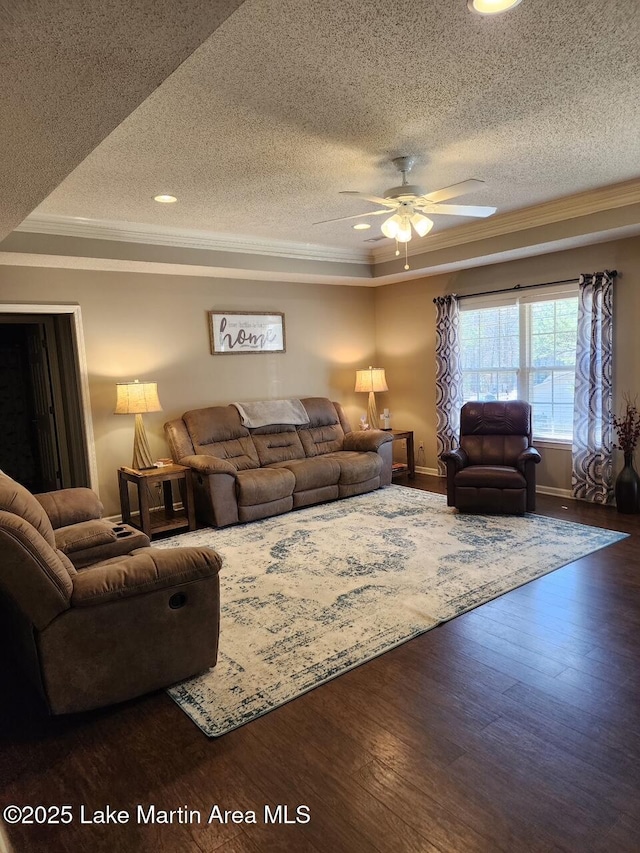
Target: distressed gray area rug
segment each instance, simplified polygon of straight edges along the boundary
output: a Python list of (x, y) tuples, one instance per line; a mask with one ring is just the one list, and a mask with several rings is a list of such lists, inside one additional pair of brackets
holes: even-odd
[(444, 496), (393, 485), (387, 489), (223, 530), (203, 529), (154, 543), (156, 547), (210, 545), (225, 559), (220, 574), (222, 610), (219, 658), (216, 668), (171, 688), (169, 694), (208, 736), (220, 736), (364, 662), (476, 606), (622, 538), (625, 534), (534, 515), (519, 517), (465, 515), (447, 507)]

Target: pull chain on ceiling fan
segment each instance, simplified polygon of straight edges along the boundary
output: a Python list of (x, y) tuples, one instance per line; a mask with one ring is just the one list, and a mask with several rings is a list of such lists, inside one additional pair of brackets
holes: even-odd
[(341, 194), (358, 197), (385, 207), (366, 213), (315, 222), (314, 225), (392, 213), (381, 225), (381, 231), (387, 237), (396, 240), (396, 255), (400, 255), (399, 244), (405, 244), (405, 269), (409, 270), (407, 243), (412, 239), (413, 231), (420, 237), (426, 236), (435, 224), (426, 214), (439, 214), (482, 218), (487, 217), (496, 212), (496, 207), (460, 205), (443, 205), (441, 202), (457, 197), (480, 187), (484, 182), (477, 179), (470, 179), (436, 191), (425, 194), (421, 186), (408, 184), (407, 175), (416, 161), (414, 157), (402, 156), (393, 159), (393, 163), (402, 176), (402, 184), (385, 191), (383, 197), (352, 191), (342, 191)]

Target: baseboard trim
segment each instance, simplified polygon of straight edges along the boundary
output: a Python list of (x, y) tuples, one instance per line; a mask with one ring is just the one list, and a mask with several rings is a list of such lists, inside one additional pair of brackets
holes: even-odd
[[(112, 515), (103, 517), (105, 521), (116, 524), (122, 524), (123, 522), (122, 515)], [(182, 502), (175, 502), (174, 505), (174, 511), (179, 512), (183, 511), (184, 507)], [(151, 507), (151, 509), (159, 509), (163, 508), (159, 506), (157, 507)]]
[(417, 473), (441, 477), (446, 475), (440, 475), (437, 469), (420, 466), (416, 466), (415, 471)]
[(541, 494), (559, 497), (572, 500), (576, 500), (573, 496), (571, 491), (567, 489), (563, 489), (547, 486), (536, 486), (536, 493)]

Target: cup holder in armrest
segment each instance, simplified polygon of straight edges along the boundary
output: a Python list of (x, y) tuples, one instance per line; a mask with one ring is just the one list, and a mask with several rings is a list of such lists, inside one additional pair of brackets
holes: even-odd
[(116, 531), (116, 535), (118, 539), (125, 538), (130, 536), (134, 534), (134, 531), (130, 530), (123, 530), (121, 531)]

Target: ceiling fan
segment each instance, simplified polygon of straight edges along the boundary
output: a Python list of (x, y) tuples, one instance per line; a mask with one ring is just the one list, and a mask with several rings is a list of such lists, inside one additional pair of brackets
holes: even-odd
[[(486, 206), (452, 205), (440, 203), (472, 191), (480, 187), (484, 182), (477, 179), (470, 179), (436, 191), (426, 193), (422, 187), (408, 183), (407, 176), (415, 162), (415, 158), (410, 156), (400, 156), (391, 160), (402, 176), (402, 185), (385, 190), (383, 197), (352, 191), (343, 191), (342, 194), (358, 197), (383, 206), (382, 208), (371, 212), (321, 221), (312, 224), (319, 224), (390, 214), (380, 227), (385, 236), (405, 244), (405, 262), (407, 258), (406, 244), (412, 239), (412, 227), (421, 238), (429, 232), (435, 223), (425, 214), (448, 215), (482, 218), (495, 214), (497, 208)], [(396, 255), (401, 254), (397, 246)], [(407, 262), (404, 269), (410, 269)]]

